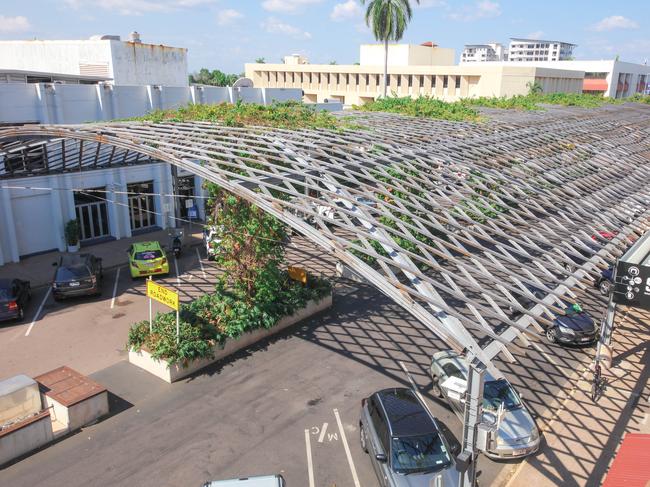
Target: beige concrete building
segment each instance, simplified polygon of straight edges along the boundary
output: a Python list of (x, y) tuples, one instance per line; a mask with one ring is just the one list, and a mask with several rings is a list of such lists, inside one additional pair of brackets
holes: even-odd
[[(545, 93), (561, 92), (578, 93), (582, 91), (584, 71), (504, 64), (480, 63), (453, 65), (453, 55), (449, 57), (448, 49), (441, 49), (434, 45), (424, 46), (391, 45), (389, 49), (389, 92), (401, 96), (431, 96), (448, 101), (452, 101), (467, 97), (496, 96), (510, 96), (528, 93), (530, 83), (539, 82)], [(327, 99), (341, 101), (346, 104), (362, 104), (381, 96), (383, 76), (383, 45), (361, 46), (361, 63), (356, 65), (284, 64), (245, 64), (246, 76), (253, 80), (255, 87), (302, 88), (306, 102), (322, 102)]]

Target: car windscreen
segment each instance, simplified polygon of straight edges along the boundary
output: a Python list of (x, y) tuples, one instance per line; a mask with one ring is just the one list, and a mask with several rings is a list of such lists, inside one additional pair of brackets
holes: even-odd
[(72, 266), (59, 267), (56, 272), (55, 281), (66, 281), (87, 278), (90, 274), (88, 268), (84, 265), (76, 265)]
[(498, 410), (501, 404), (503, 403), (504, 409), (508, 411), (520, 408), (521, 406), (521, 401), (508, 382), (503, 379), (495, 381), (489, 381), (484, 383), (483, 404), (484, 409), (494, 411)]
[(425, 472), (441, 470), (451, 465), (451, 458), (438, 432), (430, 434), (418, 436), (396, 437), (392, 439), (391, 458), (391, 464), (394, 471), (406, 474), (420, 472)]
[(162, 252), (159, 250), (145, 250), (147, 251), (137, 252), (135, 254), (135, 260), (151, 260), (156, 259), (162, 257)]

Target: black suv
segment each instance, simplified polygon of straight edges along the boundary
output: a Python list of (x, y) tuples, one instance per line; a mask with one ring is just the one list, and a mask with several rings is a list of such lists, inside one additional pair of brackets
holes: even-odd
[(440, 485), (441, 486), (457, 486), (459, 477), (454, 458), (460, 450), (460, 445), (444, 426), (433, 417), (418, 395), (408, 388), (392, 388), (379, 391), (362, 401), (362, 408), (359, 422), (361, 447), (369, 455), (378, 479), (378, 485), (396, 487)]
[(101, 294), (101, 289), (103, 276), (102, 259), (98, 258), (91, 254), (63, 254), (58, 263), (53, 263), (57, 268), (55, 272), (52, 284), (53, 299), (58, 300), (65, 298), (91, 295), (96, 296)]

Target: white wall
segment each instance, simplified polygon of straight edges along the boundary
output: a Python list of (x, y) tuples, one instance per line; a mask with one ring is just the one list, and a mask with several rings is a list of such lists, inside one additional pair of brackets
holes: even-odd
[[(405, 44), (389, 44), (388, 49), (388, 66), (422, 66), (453, 65), (455, 60), (455, 49)], [(360, 46), (360, 66), (383, 66), (385, 48), (383, 44), (364, 44)]]
[(247, 103), (269, 104), (275, 101), (302, 100), (302, 93), (301, 89), (269, 88), (247, 88), (143, 86), (35, 84), (10, 83), (0, 85), (0, 123), (19, 123), (34, 122), (46, 124), (75, 124), (96, 121), (104, 121), (141, 116), (157, 109), (174, 109), (191, 103), (208, 104), (225, 102), (234, 103), (240, 100)]
[(105, 39), (107, 40), (68, 40), (54, 41), (50, 40), (16, 41), (0, 41), (0, 68), (34, 71), (73, 75), (88, 74), (82, 71), (81, 65), (93, 65), (93, 74), (111, 78), (114, 85), (146, 85), (151, 84), (171, 86), (188, 86), (187, 49), (158, 45)]

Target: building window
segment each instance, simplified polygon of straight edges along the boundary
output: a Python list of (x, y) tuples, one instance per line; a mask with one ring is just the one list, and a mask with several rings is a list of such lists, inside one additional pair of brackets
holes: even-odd
[(448, 77), (449, 76), (445, 75), (443, 77), (443, 88), (447, 88), (448, 86)]
[(127, 186), (131, 227), (132, 230), (136, 230), (150, 228), (156, 225), (155, 204), (153, 193), (154, 186), (153, 181), (128, 184)]
[(455, 79), (455, 88), (458, 89), (460, 88), (461, 84), (461, 76), (456, 76)]

